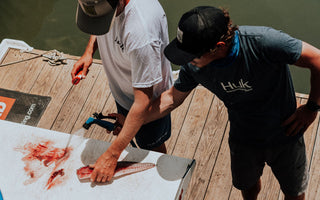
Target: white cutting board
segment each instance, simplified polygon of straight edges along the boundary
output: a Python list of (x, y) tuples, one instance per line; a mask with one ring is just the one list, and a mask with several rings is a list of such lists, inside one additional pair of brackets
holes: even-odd
[(28, 175), (24, 169), (26, 165), (22, 159), (25, 155), (21, 152), (21, 146), (29, 143), (36, 144), (45, 141), (53, 141), (54, 147), (61, 148), (65, 147), (69, 134), (43, 129), (11, 122), (0, 120), (0, 188), (4, 200), (16, 200), (26, 199), (31, 200), (48, 199), (82, 199), (86, 200), (91, 199), (108, 199), (113, 200), (122, 199), (157, 200), (155, 199), (167, 200), (179, 198), (181, 189), (180, 184), (182, 181), (188, 165), (192, 160), (134, 148), (128, 147), (121, 157), (121, 159), (143, 163), (146, 162), (155, 163), (156, 167), (140, 172), (119, 178), (114, 180), (110, 183), (97, 185), (90, 182), (80, 182), (76, 175), (76, 169), (88, 164), (92, 163), (107, 149), (110, 144), (99, 140), (87, 139), (74, 135), (69, 146), (73, 148), (68, 159), (59, 167), (64, 169), (64, 175), (61, 182), (47, 189), (46, 184), (50, 176), (50, 167), (45, 167), (45, 170), (40, 169), (43, 174), (40, 178), (30, 184), (30, 174)]

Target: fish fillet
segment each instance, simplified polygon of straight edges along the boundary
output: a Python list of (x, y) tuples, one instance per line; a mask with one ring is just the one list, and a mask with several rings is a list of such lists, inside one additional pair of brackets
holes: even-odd
[[(143, 171), (154, 167), (156, 165), (153, 163), (142, 163), (123, 161), (121, 161), (117, 163), (117, 167), (116, 167), (114, 176), (115, 178), (118, 177), (126, 175)], [(81, 180), (89, 179), (94, 168), (87, 166), (86, 166), (79, 168), (77, 171), (77, 175), (80, 181)]]

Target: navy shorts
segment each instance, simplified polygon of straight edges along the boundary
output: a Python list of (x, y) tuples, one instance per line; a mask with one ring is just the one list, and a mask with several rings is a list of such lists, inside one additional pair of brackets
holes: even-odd
[[(164, 142), (170, 138), (171, 134), (171, 117), (169, 113), (167, 116), (151, 122), (142, 126), (136, 135), (135, 138), (138, 146), (143, 149), (151, 150), (154, 148), (158, 147), (164, 143)], [(117, 109), (119, 114), (125, 115), (126, 117), (129, 111), (124, 108), (116, 102)]]
[(231, 158), (231, 168), (233, 185), (240, 190), (246, 190), (255, 185), (262, 175), (263, 169), (266, 162), (271, 168), (273, 173), (277, 179), (284, 194), (294, 196), (298, 196), (306, 191), (308, 180), (308, 166), (306, 156), (305, 146), (303, 136), (297, 141), (291, 142), (287, 144), (268, 148), (259, 148), (237, 143), (229, 142)]

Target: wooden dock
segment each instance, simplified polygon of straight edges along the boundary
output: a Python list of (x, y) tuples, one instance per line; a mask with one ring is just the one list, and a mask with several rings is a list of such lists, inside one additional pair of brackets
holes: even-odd
[[(188, 97), (183, 104), (172, 113), (172, 137), (166, 142), (168, 149), (168, 154), (186, 158), (195, 158), (196, 166), (187, 194), (184, 199), (191, 200), (199, 200), (203, 199), (210, 200), (235, 200), (242, 199), (239, 191), (232, 186), (231, 179), (228, 139), (229, 125), (226, 109), (221, 101), (214, 95), (203, 87), (199, 85)], [(110, 92), (107, 79), (100, 60), (95, 60), (87, 77), (76, 86), (72, 86), (70, 72), (78, 57), (65, 55), (68, 58), (65, 65), (51, 66), (40, 57), (27, 61), (0, 67), (0, 88), (32, 94), (52, 97), (51, 101), (42, 116), (37, 126), (43, 128), (68, 133), (72, 133), (80, 129), (83, 123), (95, 112), (111, 113), (116, 111), (114, 100)], [(305, 134), (305, 139), (310, 167), (310, 178), (306, 200), (320, 200), (320, 151), (319, 114), (315, 121), (309, 128)], [(280, 188), (269, 167), (265, 167), (262, 179), (262, 190), (259, 196), (261, 200), (279, 200), (284, 198)], [(41, 54), (45, 51), (35, 50), (31, 53), (23, 53), (15, 49), (10, 49), (0, 63), (4, 64), (35, 57), (35, 54)], [(103, 129), (98, 126), (92, 126), (85, 136), (91, 138), (112, 142), (114, 138)], [(308, 96), (303, 94), (297, 94), (298, 102), (305, 103)]]

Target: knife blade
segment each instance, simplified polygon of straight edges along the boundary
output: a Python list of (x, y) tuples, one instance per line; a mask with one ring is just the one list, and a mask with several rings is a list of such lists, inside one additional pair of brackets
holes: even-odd
[(78, 146), (83, 142), (85, 138), (84, 139), (84, 135), (86, 131), (86, 129), (82, 128), (77, 131), (73, 133), (70, 133), (66, 146), (64, 149), (64, 153), (63, 157), (60, 158), (66, 157), (64, 156), (69, 152), (68, 149), (70, 145), (71, 141), (71, 139), (72, 139), (74, 135), (79, 136), (78, 140), (79, 140), (77, 144), (73, 144), (73, 146)]

